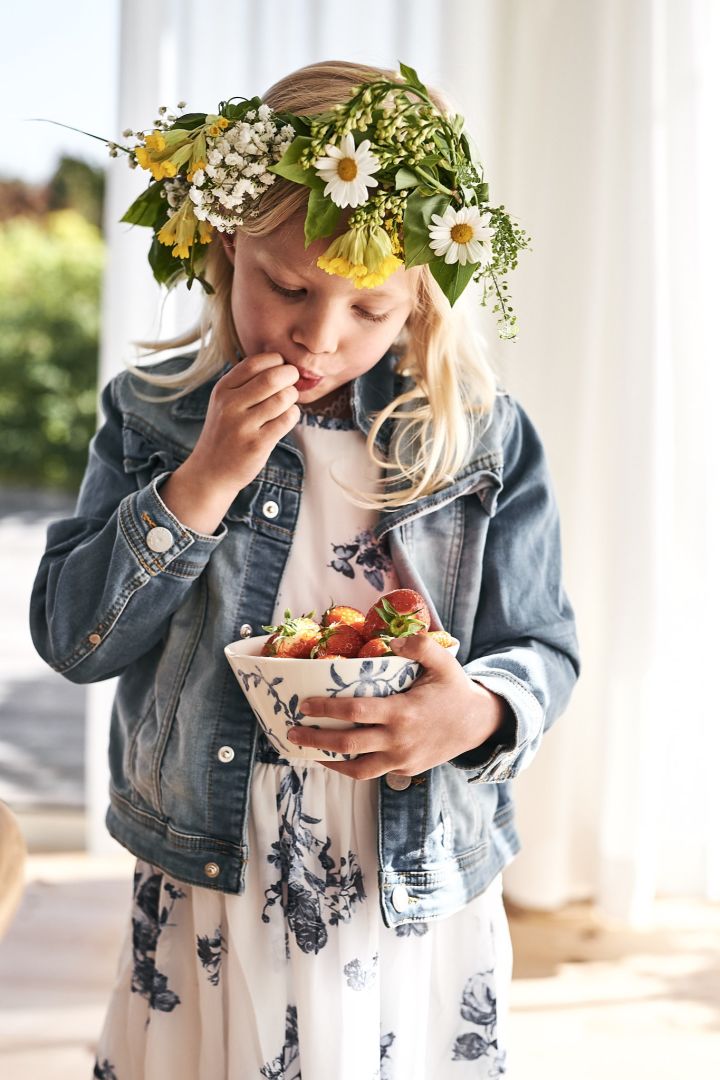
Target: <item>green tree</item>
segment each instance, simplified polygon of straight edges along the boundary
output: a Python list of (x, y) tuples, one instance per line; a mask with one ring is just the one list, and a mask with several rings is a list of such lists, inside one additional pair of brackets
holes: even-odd
[(85, 465), (88, 442), (95, 427), (99, 310), (104, 247), (99, 230), (74, 209), (53, 212), (41, 219), (15, 218), (0, 224), (0, 426), (3, 452), (0, 456), (0, 482), (13, 485), (30, 485), (77, 489)]
[(103, 170), (79, 159), (67, 156), (62, 156), (53, 175), (48, 184), (48, 210), (75, 209), (98, 228), (102, 228), (102, 221), (105, 175)]

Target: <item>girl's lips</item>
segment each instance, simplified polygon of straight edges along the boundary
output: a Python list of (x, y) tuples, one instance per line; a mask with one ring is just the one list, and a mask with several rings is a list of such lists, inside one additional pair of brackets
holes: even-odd
[(298, 391), (306, 390), (314, 387), (322, 380), (322, 376), (316, 376), (311, 373), (306, 372), (302, 369), (298, 368), (299, 376), (300, 376), (295, 385)]

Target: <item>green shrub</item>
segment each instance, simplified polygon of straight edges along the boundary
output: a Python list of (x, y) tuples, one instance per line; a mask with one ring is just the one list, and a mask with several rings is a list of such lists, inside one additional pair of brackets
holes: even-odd
[(64, 209), (35, 220), (18, 216), (0, 224), (0, 428), (1, 434), (0, 483), (73, 489), (79, 485), (87, 455), (87, 444), (95, 428), (100, 294), (104, 247), (100, 231), (73, 209)]

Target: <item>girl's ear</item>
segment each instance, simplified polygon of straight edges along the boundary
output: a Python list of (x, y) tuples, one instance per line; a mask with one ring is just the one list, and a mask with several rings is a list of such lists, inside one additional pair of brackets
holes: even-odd
[(220, 238), (225, 254), (232, 266), (234, 266), (235, 252), (235, 233), (220, 233)]

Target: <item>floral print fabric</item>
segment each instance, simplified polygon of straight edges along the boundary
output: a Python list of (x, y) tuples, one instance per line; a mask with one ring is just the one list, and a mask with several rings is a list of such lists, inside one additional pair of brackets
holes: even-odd
[(365, 436), (349, 420), (304, 413), (293, 431), (294, 438), (303, 455), (305, 467), (302, 497), (293, 542), (280, 586), (272, 622), (280, 622), (287, 607), (295, 616), (313, 610), (318, 617), (330, 603), (349, 603), (365, 612), (383, 593), (398, 587), (397, 577), (390, 557), (387, 536), (378, 543), (371, 531), (377, 519), (377, 512), (357, 506), (349, 501), (338, 481), (367, 492), (374, 490), (379, 470), (368, 459)]
[(99, 1042), (94, 1076), (109, 1080), (409, 1080), (443, 1080), (454, 1077), (493, 1078), (505, 1076), (505, 1014), (512, 953), (498, 878), (489, 890), (450, 918), (430, 923), (409, 923), (392, 930), (382, 923), (377, 890), (376, 785), (334, 774), (318, 763), (286, 764), (257, 763), (253, 777), (250, 848), (246, 893), (236, 896), (182, 884), (146, 862), (138, 862), (134, 882), (131, 919), (104, 1028)]

